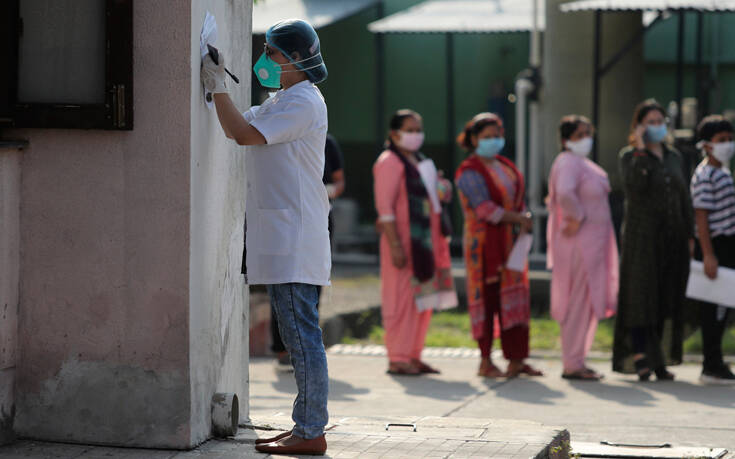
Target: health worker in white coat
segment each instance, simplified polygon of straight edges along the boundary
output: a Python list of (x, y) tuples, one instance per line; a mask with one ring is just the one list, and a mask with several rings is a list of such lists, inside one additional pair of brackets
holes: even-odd
[(319, 38), (311, 25), (301, 20), (285, 20), (275, 24), (266, 33), (265, 51), (252, 69), (262, 86), (279, 90), (260, 106), (255, 106), (241, 114), (230, 99), (225, 82), (224, 57), (220, 54), (216, 65), (209, 54), (203, 58), (201, 76), (205, 88), (213, 94), (219, 120), (227, 136), (241, 145), (251, 146), (246, 150), (247, 186), (246, 276), (249, 284), (266, 284), (279, 324), (279, 331), (293, 363), (298, 390), (292, 413), (293, 429), (279, 436), (256, 441), (256, 450), (273, 454), (323, 454), (327, 448), (323, 429), (328, 421), (327, 403), (328, 385), (327, 363), (317, 311), (318, 286), (329, 285), (331, 261), (328, 227), (329, 200), (322, 181), (327, 124), (327, 109), (321, 93), (315, 85), (325, 80), (328, 74), (321, 55)]

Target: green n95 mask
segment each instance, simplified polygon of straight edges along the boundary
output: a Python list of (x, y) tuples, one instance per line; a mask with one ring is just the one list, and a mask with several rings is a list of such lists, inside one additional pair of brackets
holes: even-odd
[(281, 87), (280, 79), (282, 70), (280, 65), (271, 59), (265, 54), (265, 53), (264, 52), (256, 62), (253, 68), (255, 74), (258, 80), (263, 87), (277, 89)]
[[(297, 72), (303, 71), (305, 73), (312, 69), (316, 69), (323, 66), (320, 53), (314, 56), (298, 61), (290, 60), (290, 64), (296, 64), (298, 68), (295, 70), (283, 70), (281, 65), (274, 61), (264, 52), (255, 64), (253, 69), (261, 85), (267, 88), (281, 88), (281, 83), (280, 79), (282, 73)], [(312, 61), (317, 62), (313, 65), (304, 67), (304, 62)]]

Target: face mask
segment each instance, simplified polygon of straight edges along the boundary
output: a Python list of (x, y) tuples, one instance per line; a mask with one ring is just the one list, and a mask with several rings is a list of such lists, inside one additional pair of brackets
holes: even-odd
[(667, 134), (667, 127), (664, 123), (660, 125), (647, 125), (646, 130), (645, 136), (647, 141), (651, 143), (658, 143), (663, 141)]
[(401, 148), (408, 151), (415, 152), (419, 150), (423, 144), (425, 136), (423, 132), (409, 132), (399, 131), (399, 139), (397, 145)]
[(482, 157), (488, 158), (492, 158), (496, 156), (504, 148), (505, 144), (505, 139), (502, 137), (498, 137), (494, 138), (489, 138), (479, 139), (477, 149), (476, 147), (475, 153)]
[[(265, 51), (255, 64), (253, 70), (262, 86), (268, 88), (281, 88), (280, 78), (282, 73), (296, 72), (309, 70), (322, 66), (321, 61), (314, 65), (309, 66), (295, 70), (282, 70), (282, 66), (267, 56)], [(322, 58), (321, 53), (303, 60), (290, 62), (293, 64), (301, 64), (308, 61), (316, 62), (316, 58)]]
[(566, 149), (576, 155), (584, 157), (588, 156), (592, 149), (593, 145), (593, 141), (592, 137), (585, 137), (581, 139), (576, 141), (572, 141), (568, 140), (566, 143)]
[(262, 86), (268, 88), (281, 88), (280, 79), (282, 70), (280, 65), (271, 59), (270, 59), (264, 52), (256, 62), (253, 69), (256, 76)]
[(731, 159), (735, 153), (735, 142), (729, 141), (730, 142), (713, 143), (709, 144), (712, 146), (712, 155), (719, 161), (724, 165), (728, 165)]

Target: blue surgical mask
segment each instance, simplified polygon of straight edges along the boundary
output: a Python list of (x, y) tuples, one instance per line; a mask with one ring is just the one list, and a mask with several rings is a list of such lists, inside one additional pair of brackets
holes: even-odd
[(281, 84), (280, 80), (282, 71), (281, 65), (272, 60), (264, 52), (256, 62), (253, 68), (254, 73), (262, 86), (268, 88), (280, 88)]
[(479, 139), (477, 149), (476, 147), (475, 153), (482, 157), (488, 158), (492, 158), (502, 151), (505, 145), (505, 139), (502, 137), (496, 137), (494, 138), (487, 138)]
[(666, 124), (661, 124), (659, 125), (649, 125), (646, 127), (645, 138), (646, 141), (652, 143), (658, 143), (663, 141), (667, 134), (667, 128)]

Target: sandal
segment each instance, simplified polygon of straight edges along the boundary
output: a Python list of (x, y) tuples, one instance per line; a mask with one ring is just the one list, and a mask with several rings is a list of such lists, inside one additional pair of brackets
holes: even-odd
[(644, 356), (634, 361), (634, 366), (640, 382), (644, 382), (649, 380), (651, 376), (652, 372), (649, 365), (647, 358)]
[(544, 376), (543, 372), (534, 368), (527, 364), (522, 362), (519, 364), (512, 362), (508, 365), (508, 368), (505, 375), (509, 378), (513, 378), (523, 374), (534, 377), (539, 376)]
[(420, 373), (425, 374), (439, 374), (441, 373), (438, 369), (434, 368), (423, 362), (419, 360), (416, 360), (412, 362), (418, 369)]
[(595, 374), (600, 378), (598, 379), (604, 379), (605, 377), (605, 375), (601, 373), (596, 372), (594, 369), (587, 367), (585, 367), (584, 370)]
[(487, 378), (498, 378), (505, 377), (505, 373), (501, 371), (498, 367), (488, 360), (482, 360), (479, 368), (477, 374), (479, 376)]
[(661, 366), (661, 367), (655, 369), (654, 371), (656, 375), (657, 380), (660, 381), (672, 381), (675, 379), (675, 375), (667, 370), (665, 366)]
[(574, 380), (599, 381), (603, 376), (588, 368), (583, 369), (571, 372), (566, 372), (562, 373), (562, 379)]
[(386, 373), (393, 375), (406, 375), (413, 376), (420, 375), (421, 373), (420, 369), (416, 366), (411, 363), (405, 362), (390, 362), (389, 367)]

